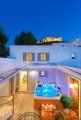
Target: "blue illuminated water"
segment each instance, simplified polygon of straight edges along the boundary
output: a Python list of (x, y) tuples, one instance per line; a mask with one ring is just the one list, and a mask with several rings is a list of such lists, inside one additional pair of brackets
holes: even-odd
[(36, 86), (35, 96), (36, 95), (37, 96), (50, 97), (58, 96), (59, 94), (58, 90), (57, 89), (54, 84), (43, 84), (45, 85), (40, 85)]

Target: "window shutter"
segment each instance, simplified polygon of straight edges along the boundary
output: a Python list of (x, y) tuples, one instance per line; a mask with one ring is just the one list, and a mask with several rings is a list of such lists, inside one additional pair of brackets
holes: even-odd
[(38, 61), (40, 61), (40, 53), (38, 53), (37, 58)]
[(49, 53), (46, 53), (46, 58), (47, 56), (46, 61), (49, 61)]
[(23, 53), (23, 61), (26, 61), (26, 53)]
[(32, 53), (32, 61), (35, 61), (35, 53)]

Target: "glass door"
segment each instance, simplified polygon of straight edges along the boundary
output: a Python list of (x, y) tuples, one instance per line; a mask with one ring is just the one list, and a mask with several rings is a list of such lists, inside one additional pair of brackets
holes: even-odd
[(27, 77), (28, 79), (27, 75), (27, 71), (20, 71), (19, 80), (19, 91), (27, 91), (28, 87), (27, 89), (28, 84), (28, 80)]

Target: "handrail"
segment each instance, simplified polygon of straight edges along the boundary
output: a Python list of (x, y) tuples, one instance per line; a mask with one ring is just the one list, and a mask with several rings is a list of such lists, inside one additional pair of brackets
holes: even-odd
[(5, 102), (1, 104), (0, 105), (1, 106), (11, 102), (13, 100), (6, 102)]
[(12, 108), (13, 115), (14, 113), (14, 94), (10, 94), (8, 95), (0, 96), (0, 98), (8, 97), (12, 96), (12, 99), (7, 101), (8, 102), (4, 102), (1, 104), (0, 105), (1, 106), (12, 102), (13, 110)]
[(7, 97), (13, 96), (13, 94), (9, 94), (9, 95), (0, 96), (0, 98)]

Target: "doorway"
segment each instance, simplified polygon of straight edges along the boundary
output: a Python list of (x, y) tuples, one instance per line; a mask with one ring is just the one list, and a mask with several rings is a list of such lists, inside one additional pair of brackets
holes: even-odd
[(14, 77), (11, 77), (9, 80), (9, 94), (14, 94)]
[(80, 82), (79, 84), (80, 79), (79, 81), (78, 79), (71, 76), (70, 79), (70, 83), (72, 86), (70, 88), (70, 94), (74, 102), (73, 108), (72, 108), (75, 112), (76, 110), (77, 116), (79, 119), (79, 115), (80, 109), (79, 111), (80, 104), (79, 106), (80, 102), (80, 90), (79, 92)]
[(27, 71), (20, 71), (19, 78), (19, 91), (27, 91), (28, 87), (28, 82)]

